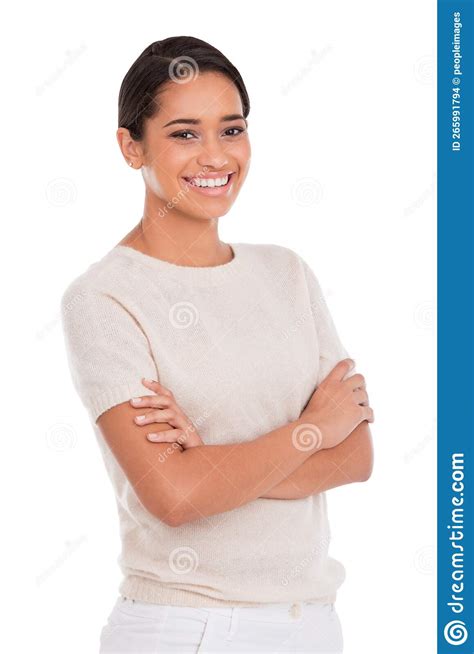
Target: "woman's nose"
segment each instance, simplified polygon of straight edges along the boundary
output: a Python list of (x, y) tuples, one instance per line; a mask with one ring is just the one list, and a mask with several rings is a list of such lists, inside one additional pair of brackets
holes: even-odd
[(228, 164), (228, 159), (223, 144), (215, 140), (202, 145), (201, 151), (197, 159), (198, 164), (201, 166), (207, 166), (219, 169)]

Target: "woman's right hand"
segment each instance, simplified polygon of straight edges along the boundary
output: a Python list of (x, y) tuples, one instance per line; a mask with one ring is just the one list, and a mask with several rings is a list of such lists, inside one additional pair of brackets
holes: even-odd
[(362, 374), (357, 373), (345, 379), (344, 378), (353, 367), (351, 358), (347, 358), (340, 361), (315, 390), (299, 418), (316, 426), (320, 432), (321, 442), (320, 450), (336, 446), (341, 442), (363, 421), (374, 422), (374, 416), (372, 408), (368, 405), (368, 396), (366, 388), (365, 379)]

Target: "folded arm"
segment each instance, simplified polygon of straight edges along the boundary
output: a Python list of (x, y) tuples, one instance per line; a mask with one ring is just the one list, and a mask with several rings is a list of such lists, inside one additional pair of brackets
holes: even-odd
[[(134, 421), (136, 410), (127, 401), (109, 409), (98, 418), (97, 423), (108, 446), (133, 487), (144, 507), (155, 516), (170, 526), (179, 526), (188, 522), (234, 509), (261, 497), (281, 481), (287, 478), (316, 451), (317, 441), (311, 449), (295, 447), (293, 436), (296, 429), (310, 420), (308, 416), (277, 428), (253, 440), (222, 445), (200, 445), (183, 450), (166, 443), (153, 443), (145, 438), (147, 427), (137, 425)], [(163, 422), (154, 426), (154, 432), (172, 429), (171, 425)], [(331, 424), (323, 432), (331, 443)], [(312, 421), (318, 423), (316, 416)]]
[(365, 481), (370, 477), (373, 466), (373, 447), (370, 426), (367, 421), (363, 421), (348, 437), (337, 446), (315, 452), (288, 476), (262, 495), (263, 498), (282, 499), (299, 499), (337, 487), (355, 482)]

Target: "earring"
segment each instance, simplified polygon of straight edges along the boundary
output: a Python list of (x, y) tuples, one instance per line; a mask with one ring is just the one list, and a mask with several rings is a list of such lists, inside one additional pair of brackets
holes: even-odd
[(128, 165), (133, 167), (133, 162), (129, 161), (128, 163), (130, 164)]

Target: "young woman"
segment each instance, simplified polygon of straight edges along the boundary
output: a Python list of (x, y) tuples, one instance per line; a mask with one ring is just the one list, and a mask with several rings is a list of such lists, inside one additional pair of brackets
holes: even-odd
[[(249, 100), (241, 75), (223, 54), (210, 45), (193, 37), (173, 37), (149, 45), (132, 65), (120, 86), (118, 143), (128, 166), (141, 170), (145, 185), (144, 215), (130, 233), (68, 286), (61, 301), (63, 327), (73, 383), (88, 410), (116, 496), (122, 546), (119, 562), (123, 575), (117, 599), (101, 634), (100, 652), (342, 652), (341, 626), (335, 608), (336, 591), (346, 577), (343, 565), (328, 555), (330, 536), (325, 490), (369, 478), (372, 466), (372, 447), (369, 423), (374, 420), (363, 375), (350, 373), (353, 365), (339, 338), (315, 274), (298, 253), (277, 244), (223, 243), (218, 236), (218, 219), (230, 210), (247, 176), (251, 156), (248, 129)], [(278, 170), (272, 172), (264, 187), (278, 182)]]

